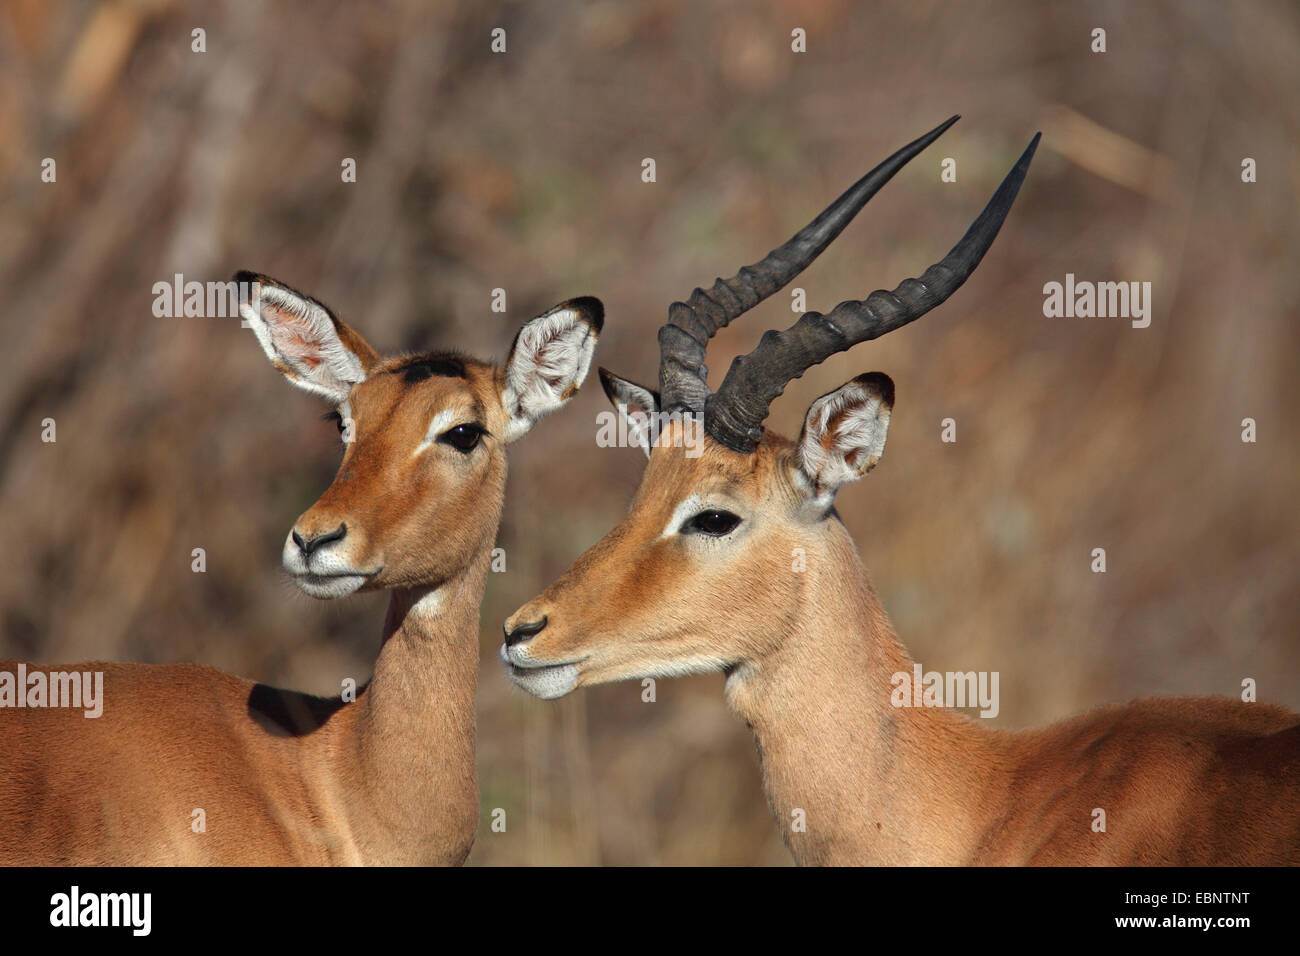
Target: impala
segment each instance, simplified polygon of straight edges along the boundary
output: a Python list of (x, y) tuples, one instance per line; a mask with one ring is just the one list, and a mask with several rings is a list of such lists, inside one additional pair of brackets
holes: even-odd
[[(791, 240), (733, 278), (672, 305), (660, 335), (659, 391), (600, 372), (613, 405), (636, 423), (669, 418), (659, 436), (639, 425), (649, 462), (627, 517), (542, 593), (507, 619), (502, 654), (511, 680), (538, 697), (557, 698), (583, 685), (722, 670), (727, 704), (753, 730), (769, 805), (794, 858), (805, 864), (1139, 864), (1300, 863), (1300, 716), (1276, 706), (1218, 698), (1147, 699), (1100, 709), (1042, 729), (1007, 733), (950, 709), (897, 707), (893, 674), (912, 674), (913, 664), (877, 598), (853, 542), (832, 506), (837, 488), (870, 472), (881, 458), (894, 399), (892, 380), (878, 372), (862, 375), (811, 403), (795, 443), (762, 429), (770, 405), (789, 382), (831, 355), (898, 328), (945, 301), (970, 275), (992, 243), (1020, 187), (1039, 138), (1034, 139), (964, 237), (939, 263), (890, 291), (839, 304), (829, 314), (806, 313), (786, 332), (768, 331), (751, 354), (735, 359), (716, 394), (706, 385), (705, 348), (715, 331), (788, 283), (816, 257), (884, 183), (947, 128), (955, 117), (873, 169)], [(701, 416), (706, 436), (701, 454), (687, 456), (681, 430)]]
[[(603, 320), (601, 303), (588, 297), (568, 301), (522, 326), (503, 368), (448, 351), (383, 357), (322, 304), (264, 276), (243, 272), (234, 277), (257, 291), (239, 307), (271, 362), (294, 384), (329, 401), (345, 441), (339, 473), (321, 498), (299, 517), (284, 542), (282, 563), (304, 593), (333, 599), (363, 590), (390, 590), (391, 598), (372, 679), (352, 702), (278, 690), (198, 665), (84, 664), (74, 670), (103, 673), (102, 716), (88, 720), (82, 709), (0, 709), (0, 864), (317, 864), (462, 863), (477, 830), (475, 723), (479, 609), (503, 502), (507, 444), (525, 434), (538, 418), (569, 401), (585, 377)], [(0, 662), (0, 674), (33, 671), (10, 662)]]

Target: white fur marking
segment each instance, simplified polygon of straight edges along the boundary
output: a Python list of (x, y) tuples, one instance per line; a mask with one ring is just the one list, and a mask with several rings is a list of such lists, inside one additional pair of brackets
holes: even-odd
[(639, 669), (630, 677), (637, 679), (649, 677), (658, 678), (673, 678), (720, 671), (725, 669), (729, 661), (723, 658), (706, 654), (698, 654), (676, 660), (658, 663), (644, 670)]
[(686, 519), (698, 513), (703, 508), (703, 499), (698, 495), (691, 495), (676, 507), (670, 520), (660, 537), (662, 539), (677, 534)]
[(411, 455), (415, 456), (421, 454), (437, 441), (438, 437), (450, 427), (455, 420), (455, 413), (449, 410), (442, 410), (435, 414), (431, 420), (424, 438)]
[(412, 607), (411, 611), (416, 612), (422, 616), (431, 617), (438, 615), (442, 610), (445, 603), (444, 588), (430, 590), (423, 594)]

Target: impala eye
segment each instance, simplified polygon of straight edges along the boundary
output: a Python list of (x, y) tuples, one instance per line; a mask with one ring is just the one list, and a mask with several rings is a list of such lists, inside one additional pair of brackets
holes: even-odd
[(344, 431), (344, 423), (341, 415), (337, 410), (326, 413), (326, 414), (322, 416), (323, 420), (332, 421), (336, 422), (338, 430), (341, 435)]
[(737, 527), (742, 519), (733, 513), (721, 510), (706, 510), (695, 515), (682, 528), (683, 533), (697, 533), (717, 537), (725, 536)]
[(450, 445), (459, 451), (466, 454), (473, 450), (479, 444), (481, 437), (485, 432), (483, 428), (475, 424), (464, 424), (453, 427), (439, 436), (438, 441)]

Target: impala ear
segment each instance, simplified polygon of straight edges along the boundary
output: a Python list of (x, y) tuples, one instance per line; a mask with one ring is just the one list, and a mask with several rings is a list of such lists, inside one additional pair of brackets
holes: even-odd
[(599, 368), (599, 374), (602, 386), (607, 396), (616, 409), (625, 426), (624, 432), (630, 440), (643, 450), (648, 457), (652, 450), (654, 430), (652, 424), (659, 411), (659, 396), (657, 392), (615, 375), (604, 368)]
[(837, 389), (815, 400), (809, 408), (797, 447), (797, 477), (812, 499), (819, 504), (828, 504), (840, 486), (862, 477), (876, 465), (883, 454), (894, 397), (893, 381), (883, 373), (873, 372), (859, 376)]
[(291, 382), (336, 404), (345, 400), (352, 387), (365, 379), (367, 371), (377, 363), (378, 355), (359, 334), (338, 319), (322, 304), (267, 276), (241, 270), (233, 278), (240, 291), (240, 314), (255, 333), (267, 357)]
[(543, 416), (561, 407), (571, 399), (585, 379), (603, 323), (604, 311), (600, 301), (590, 296), (567, 301), (525, 324), (517, 335), (507, 361), (502, 399), (509, 421), (504, 440), (510, 442), (522, 436)]

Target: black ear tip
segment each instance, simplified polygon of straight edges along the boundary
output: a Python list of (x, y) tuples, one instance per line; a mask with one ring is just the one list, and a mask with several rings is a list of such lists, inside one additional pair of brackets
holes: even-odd
[(608, 397), (612, 400), (615, 398), (616, 388), (616, 376), (603, 366), (598, 366), (598, 375), (603, 389)]
[(253, 290), (264, 285), (270, 286), (278, 283), (264, 275), (248, 270), (240, 270), (234, 273), (231, 281), (235, 284), (237, 294), (241, 304), (252, 300), (255, 296)]
[(860, 376), (854, 381), (861, 386), (879, 395), (883, 402), (892, 407), (895, 396), (895, 386), (893, 380), (883, 372), (874, 371)]
[(566, 306), (579, 312), (598, 334), (603, 328), (604, 318), (604, 307), (602, 302), (597, 298), (589, 296), (583, 296), (567, 301)]
[[(248, 270), (238, 270), (230, 280), (240, 285), (241, 293), (244, 286), (250, 287), (254, 286), (283, 289), (293, 292), (288, 286), (276, 279), (265, 274)], [(295, 292), (296, 295), (302, 295)]]

